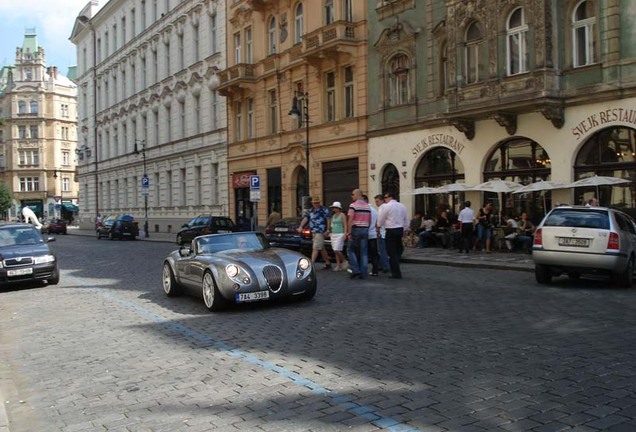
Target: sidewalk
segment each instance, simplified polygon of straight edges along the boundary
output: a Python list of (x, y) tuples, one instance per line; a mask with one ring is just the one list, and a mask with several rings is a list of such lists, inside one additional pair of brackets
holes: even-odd
[[(534, 266), (531, 255), (517, 252), (513, 253), (493, 251), (490, 255), (483, 252), (460, 253), (454, 249), (430, 248), (405, 248), (402, 261), (408, 263), (415, 263), (470, 268), (487, 268), (499, 270), (533, 271)], [(176, 244), (176, 234), (162, 233), (150, 233), (148, 238), (144, 237), (142, 232), (138, 238), (139, 240), (146, 241), (164, 242)], [(95, 232), (91, 230), (81, 230), (77, 228), (70, 227), (68, 231), (69, 235), (95, 236)]]

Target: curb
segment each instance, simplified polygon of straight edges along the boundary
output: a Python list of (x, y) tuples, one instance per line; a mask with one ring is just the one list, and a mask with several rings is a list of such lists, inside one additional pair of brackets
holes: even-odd
[(464, 268), (486, 268), (496, 270), (519, 271), (528, 272), (532, 272), (535, 270), (530, 267), (525, 267), (512, 264), (501, 264), (481, 262), (452, 262), (444, 261), (442, 262), (438, 260), (422, 258), (413, 258), (403, 257), (400, 262), (407, 263), (433, 265)]

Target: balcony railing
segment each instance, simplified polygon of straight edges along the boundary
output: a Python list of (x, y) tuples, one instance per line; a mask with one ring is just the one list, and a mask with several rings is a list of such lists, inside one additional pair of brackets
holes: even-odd
[(329, 25), (307, 34), (303, 38), (303, 55), (305, 57), (322, 54), (326, 51), (336, 51), (341, 45), (354, 45), (363, 40), (362, 28), (357, 28), (356, 23), (345, 21), (338, 21)]
[(256, 70), (255, 72), (256, 65), (242, 63), (231, 67), (219, 73), (219, 91), (226, 91), (233, 87), (243, 87), (253, 83), (256, 81)]

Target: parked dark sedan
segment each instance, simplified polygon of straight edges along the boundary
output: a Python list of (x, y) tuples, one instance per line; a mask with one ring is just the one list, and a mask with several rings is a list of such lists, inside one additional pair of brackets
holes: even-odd
[(268, 241), (272, 246), (285, 248), (301, 252), (307, 255), (311, 254), (312, 240), (310, 228), (306, 227), (299, 231), (299, 227), (303, 217), (286, 217), (266, 227), (265, 231), (265, 235)]
[(58, 234), (67, 234), (67, 224), (66, 220), (60, 219), (51, 219), (48, 223), (46, 227), (46, 232), (49, 234), (55, 233)]
[(56, 240), (51, 236), (45, 240), (40, 232), (31, 224), (20, 223), (0, 224), (0, 287), (19, 283), (38, 282), (46, 281), (49, 285), (55, 285), (59, 283), (60, 277), (56, 256), (47, 243)]
[(173, 252), (164, 260), (162, 275), (163, 288), (166, 295), (172, 297), (188, 292), (202, 297), (207, 308), (213, 311), (238, 303), (265, 301), (285, 298), (312, 299), (316, 293), (317, 285), (315, 270), (310, 260), (300, 253), (280, 248), (272, 248), (261, 233), (253, 232), (226, 234), (215, 234), (197, 237), (187, 246)]
[(200, 215), (193, 218), (183, 225), (181, 230), (177, 233), (176, 242), (179, 245), (189, 244), (195, 237), (203, 235), (221, 233), (228, 233), (241, 231), (237, 225), (228, 217), (207, 215)]
[(112, 240), (117, 239), (129, 238), (135, 240), (139, 233), (138, 225), (133, 216), (125, 214), (120, 215), (112, 215), (107, 217), (103, 220), (102, 224), (96, 227), (96, 235), (97, 239), (101, 239), (102, 237), (106, 237)]

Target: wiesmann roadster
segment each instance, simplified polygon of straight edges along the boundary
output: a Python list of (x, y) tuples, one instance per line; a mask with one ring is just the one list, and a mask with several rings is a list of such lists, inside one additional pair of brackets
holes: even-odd
[(271, 247), (263, 234), (256, 232), (239, 232), (241, 233), (211, 234), (194, 238), (189, 246), (184, 246), (172, 252), (164, 261), (162, 272), (162, 281), (164, 292), (171, 297), (187, 293), (202, 296), (206, 307), (213, 311), (225, 308), (231, 304), (271, 300), (288, 297), (297, 297), (306, 301), (314, 297), (317, 287), (315, 271), (311, 261), (301, 253), (285, 249)]

